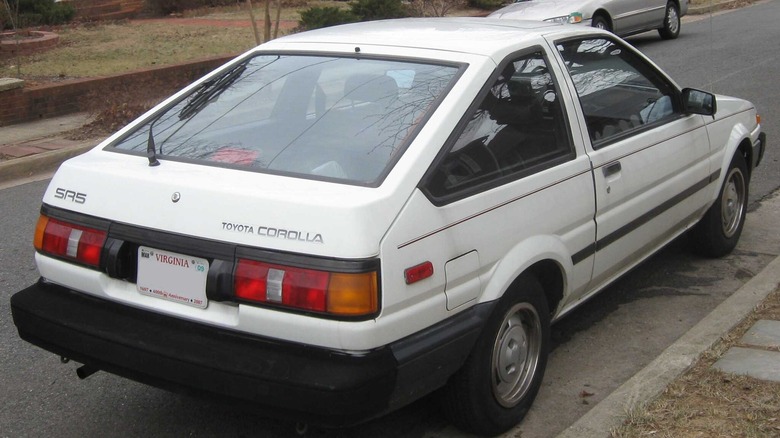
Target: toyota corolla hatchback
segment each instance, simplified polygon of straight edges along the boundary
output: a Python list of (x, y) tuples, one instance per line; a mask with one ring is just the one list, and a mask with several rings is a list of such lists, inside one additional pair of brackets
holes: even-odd
[(550, 325), (679, 235), (689, 231), (698, 250), (712, 256), (726, 254), (737, 244), (745, 218), (751, 172), (761, 159), (766, 142), (754, 106), (747, 101), (680, 87), (644, 56), (612, 34), (596, 29), (539, 22), (464, 18), (391, 20), (348, 25), (292, 35), (258, 46), (176, 94), (88, 152), (63, 164), (46, 190), (34, 239), (40, 281), (11, 297), (13, 317), (22, 339), (82, 364), (80, 376), (102, 370), (165, 388), (193, 391), (259, 406), (258, 412), (329, 426), (354, 424), (393, 410), (440, 388), (452, 423), (471, 432), (496, 435), (522, 420), (542, 383), (550, 342)]
[(681, 27), (681, 18), (688, 12), (688, 0), (516, 0), (515, 2), (490, 14), (491, 18), (501, 18), (531, 20), (539, 20), (558, 23), (580, 23), (607, 30), (623, 36), (657, 29), (663, 39), (674, 39), (678, 37)]

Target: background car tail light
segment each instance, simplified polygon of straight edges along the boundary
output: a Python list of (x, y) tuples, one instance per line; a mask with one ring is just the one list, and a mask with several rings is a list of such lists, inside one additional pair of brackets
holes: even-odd
[(273, 304), (291, 308), (343, 316), (361, 316), (373, 314), (378, 310), (378, 298), (377, 273), (373, 271), (364, 273), (338, 273), (273, 264), (253, 260), (239, 259), (234, 276), (234, 294), (239, 299), (261, 303)]
[(93, 267), (99, 267), (103, 245), (107, 236), (106, 231), (69, 223), (41, 215), (37, 224), (34, 242), (35, 249), (50, 256), (72, 260)]

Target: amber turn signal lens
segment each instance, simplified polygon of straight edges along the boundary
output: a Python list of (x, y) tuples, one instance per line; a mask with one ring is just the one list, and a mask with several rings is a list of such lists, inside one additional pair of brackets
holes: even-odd
[(327, 302), (328, 313), (337, 315), (350, 316), (368, 315), (374, 313), (378, 310), (377, 277), (376, 271), (357, 274), (332, 273), (328, 287)]
[(43, 242), (45, 230), (49, 220), (48, 216), (40, 215), (36, 226), (34, 238), (34, 246), (36, 250), (40, 251), (43, 247)]

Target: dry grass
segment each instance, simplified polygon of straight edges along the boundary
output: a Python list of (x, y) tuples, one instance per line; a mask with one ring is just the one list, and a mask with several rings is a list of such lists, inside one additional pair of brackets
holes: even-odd
[(667, 438), (752, 437), (780, 437), (780, 383), (760, 380), (745, 376), (730, 375), (716, 370), (710, 366), (731, 346), (741, 346), (739, 341), (758, 319), (780, 320), (780, 289), (772, 294), (747, 318), (701, 356), (694, 366), (668, 386), (656, 400), (630, 413), (622, 426), (613, 431), (612, 438), (662, 437)]
[(18, 58), (6, 59), (0, 69), (0, 76), (17, 77), (17, 62), (21, 71), (21, 79), (36, 80), (50, 80), (56, 78), (72, 78), (101, 76), (126, 72), (138, 69), (171, 64), (226, 54), (239, 53), (255, 45), (251, 28), (193, 26), (162, 23), (125, 22), (117, 23), (64, 27), (56, 31), (62, 40), (58, 47), (39, 54)]

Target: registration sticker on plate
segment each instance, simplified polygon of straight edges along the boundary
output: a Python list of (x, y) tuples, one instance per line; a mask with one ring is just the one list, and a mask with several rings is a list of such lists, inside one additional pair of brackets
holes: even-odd
[(137, 288), (141, 294), (159, 298), (199, 308), (205, 308), (208, 303), (206, 295), (206, 283), (209, 266), (208, 260), (172, 252), (141, 246), (138, 250), (138, 265)]

